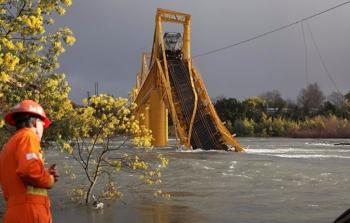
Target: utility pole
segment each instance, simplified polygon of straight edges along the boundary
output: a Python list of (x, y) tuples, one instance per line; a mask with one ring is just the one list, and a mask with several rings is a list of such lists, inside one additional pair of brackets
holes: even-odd
[(99, 89), (98, 90), (99, 85), (98, 87), (98, 82), (95, 82), (95, 95), (98, 95)]

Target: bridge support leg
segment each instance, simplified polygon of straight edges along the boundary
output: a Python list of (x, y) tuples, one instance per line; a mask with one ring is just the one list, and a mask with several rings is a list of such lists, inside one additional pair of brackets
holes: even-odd
[(163, 146), (167, 145), (168, 141), (168, 115), (167, 110), (164, 103), (159, 89), (153, 89), (150, 96), (150, 124), (149, 126), (152, 131), (152, 136), (153, 134), (154, 140), (153, 145), (156, 146)]
[(190, 27), (191, 26), (190, 21), (187, 17), (184, 26), (184, 34), (183, 41), (184, 39), (183, 46), (183, 56), (186, 61), (191, 59), (190, 41), (191, 36)]
[[(146, 104), (142, 106), (141, 105), (139, 113), (137, 113), (136, 118), (140, 121), (140, 125), (144, 125), (148, 130), (150, 128), (149, 105), (150, 104)], [(143, 118), (141, 118), (141, 113), (143, 116)]]

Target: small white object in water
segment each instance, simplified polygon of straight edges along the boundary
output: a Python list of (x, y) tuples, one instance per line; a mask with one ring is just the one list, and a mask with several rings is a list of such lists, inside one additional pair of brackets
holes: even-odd
[(104, 205), (104, 203), (95, 201), (93, 204), (94, 208), (97, 209), (103, 209)]
[(103, 209), (104, 205), (105, 204), (98, 199), (96, 199), (96, 198), (93, 194), (92, 197), (95, 201), (93, 203), (93, 207), (96, 209)]
[(184, 151), (186, 149), (184, 145), (180, 145), (178, 148), (179, 151)]

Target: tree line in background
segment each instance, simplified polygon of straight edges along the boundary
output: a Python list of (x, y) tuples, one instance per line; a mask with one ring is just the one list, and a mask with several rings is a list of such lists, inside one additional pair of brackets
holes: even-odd
[(350, 91), (344, 95), (339, 92), (334, 92), (326, 97), (319, 87), (317, 83), (313, 83), (300, 90), (296, 102), (283, 99), (279, 91), (277, 90), (268, 91), (256, 97), (251, 97), (242, 101), (232, 98), (218, 97), (214, 103), (217, 112), (221, 119), (229, 130), (239, 136), (256, 136), (267, 137), (271, 136), (282, 137), (328, 138), (343, 138), (350, 137)]

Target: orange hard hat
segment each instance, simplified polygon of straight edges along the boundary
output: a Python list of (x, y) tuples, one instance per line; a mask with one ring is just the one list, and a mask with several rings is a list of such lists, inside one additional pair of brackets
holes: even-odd
[(23, 101), (19, 103), (10, 109), (10, 110), (5, 116), (5, 120), (8, 124), (12, 125), (16, 125), (16, 123), (14, 119), (13, 120), (13, 115), (17, 113), (27, 113), (32, 114), (39, 117), (44, 123), (44, 128), (48, 128), (50, 126), (51, 122), (47, 117), (42, 106), (37, 103), (37, 102), (30, 100), (23, 100)]

